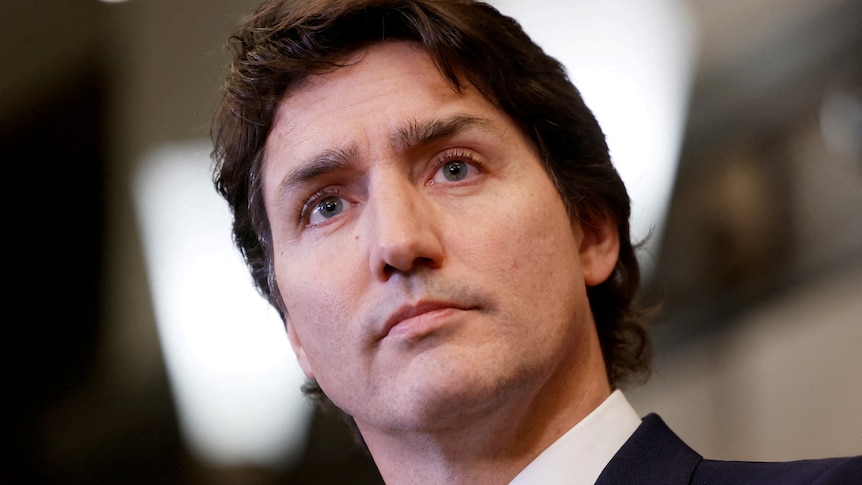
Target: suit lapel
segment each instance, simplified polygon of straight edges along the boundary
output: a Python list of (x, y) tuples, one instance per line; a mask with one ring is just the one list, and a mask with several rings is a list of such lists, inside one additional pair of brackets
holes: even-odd
[(633, 484), (653, 484), (658, 483), (670, 485), (689, 484), (694, 470), (703, 458), (688, 446), (672, 432), (658, 415), (650, 414), (644, 418), (641, 424), (605, 468), (595, 484), (600, 485)]

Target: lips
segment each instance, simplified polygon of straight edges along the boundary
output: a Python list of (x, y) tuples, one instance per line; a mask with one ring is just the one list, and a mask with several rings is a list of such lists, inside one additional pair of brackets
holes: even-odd
[(449, 302), (427, 301), (414, 304), (402, 306), (388, 317), (379, 332), (379, 340), (391, 335), (402, 335), (406, 337), (417, 337), (431, 332), (445, 324), (445, 320), (455, 313), (469, 309), (463, 306)]

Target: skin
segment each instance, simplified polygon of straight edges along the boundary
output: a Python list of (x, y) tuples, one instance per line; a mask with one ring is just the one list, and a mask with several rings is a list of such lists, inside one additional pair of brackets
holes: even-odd
[(287, 333), (305, 375), (316, 379), (333, 402), (353, 416), (386, 483), (505, 483), (547, 446), (601, 403), (610, 393), (585, 287), (603, 282), (613, 269), (619, 245), (614, 224), (600, 220), (585, 224), (570, 215), (530, 143), (507, 116), (468, 84), (459, 94), (445, 82), (426, 53), (409, 43), (391, 41), (357, 53), (351, 66), (311, 77), (290, 91), (280, 103), (266, 149), (263, 176), (264, 199), (272, 230), (276, 279), (284, 301)]

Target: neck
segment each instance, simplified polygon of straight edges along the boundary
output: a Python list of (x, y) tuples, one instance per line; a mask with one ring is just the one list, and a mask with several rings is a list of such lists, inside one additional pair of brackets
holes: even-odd
[(508, 392), (503, 399), (493, 400), (491, 406), (471, 413), (466, 412), (442, 426), (416, 430), (381, 430), (357, 421), (364, 438), (385, 482), (390, 485), (436, 483), (500, 484), (509, 482), (546, 448), (600, 405), (610, 394), (611, 390), (607, 380), (600, 350), (596, 348), (588, 352), (599, 357), (597, 361), (592, 357), (580, 362), (576, 372), (556, 372), (549, 376), (538, 386), (528, 386), (519, 393)]

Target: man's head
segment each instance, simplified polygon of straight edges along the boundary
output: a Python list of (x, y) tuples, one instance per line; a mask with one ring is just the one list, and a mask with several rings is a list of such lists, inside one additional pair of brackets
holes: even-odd
[[(489, 342), (482, 334), (506, 337), (488, 347), (487, 355), (515, 351), (518, 338), (524, 353), (577, 350), (555, 340), (571, 339), (583, 332), (570, 314), (589, 315), (579, 295), (586, 293), (611, 386), (648, 369), (648, 340), (631, 307), (638, 284), (638, 268), (629, 234), (629, 199), (611, 162), (601, 129), (558, 62), (544, 54), (513, 21), (485, 4), (464, 1), (330, 0), (312, 2), (266, 1), (233, 36), (234, 60), (214, 126), (216, 186), (234, 211), (234, 235), (259, 289), (282, 314), (305, 369), (336, 394), (341, 384), (325, 360), (371, 371), (380, 363), (362, 353), (386, 340), (392, 323), (418, 312), (442, 313), (441, 322), (462, 321), (459, 312), (473, 314), (486, 325), (450, 325), (473, 349)], [(424, 316), (418, 326), (405, 325), (401, 343), (424, 342), (440, 322)], [(531, 377), (528, 363), (510, 371)], [(350, 409), (350, 395), (337, 398)], [(360, 379), (347, 372), (338, 379)]]

